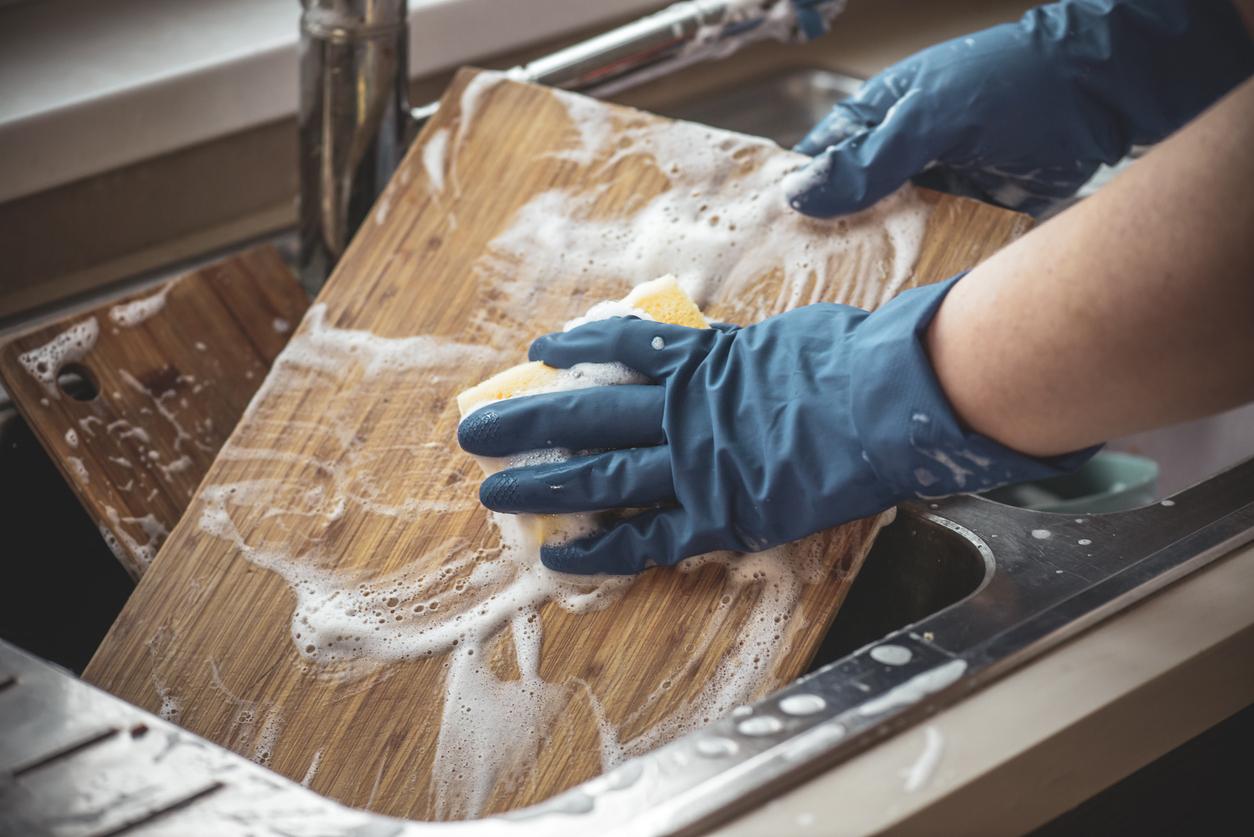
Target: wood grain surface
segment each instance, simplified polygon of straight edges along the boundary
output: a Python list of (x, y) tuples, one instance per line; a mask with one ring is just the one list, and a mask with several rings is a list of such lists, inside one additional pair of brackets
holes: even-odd
[(896, 291), (966, 269), (1026, 229), (1028, 219), (967, 201), (908, 191), (880, 209), (835, 222), (810, 221), (794, 214), (762, 185), (801, 159), (772, 145), (465, 70), (458, 76), (207, 476), (161, 556), (140, 585), (86, 672), (87, 679), (143, 707), (162, 709), (189, 728), (347, 803), (413, 819), (463, 818), (534, 803), (792, 680), (804, 669), (848, 590), (883, 517), (852, 523), (779, 551), (647, 572), (633, 581), (557, 577), (511, 551), (508, 519), (491, 517), (477, 503), (478, 466), (455, 446), (457, 392), (522, 359), (530, 339), (666, 270), (704, 281), (703, 305), (712, 318), (746, 323), (814, 298), (877, 305)]
[[(14, 339), (0, 349), (0, 380), (128, 572), (137, 579), (146, 569), (192, 497), (194, 491), (306, 309), (307, 298), (275, 250), (266, 246), (223, 260), (136, 295), (52, 323)], [(67, 334), (90, 337), (88, 349), (66, 341), (64, 351), (37, 351)], [(58, 371), (68, 371), (77, 377), (65, 390), (57, 383)]]

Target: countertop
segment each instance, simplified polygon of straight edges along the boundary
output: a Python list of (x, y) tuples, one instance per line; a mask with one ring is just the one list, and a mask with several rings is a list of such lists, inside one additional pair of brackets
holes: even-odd
[(1254, 547), (1246, 546), (1188, 576), (937, 715), (783, 795), (717, 832), (725, 835), (804, 834), (1010, 834), (1035, 828), (1254, 702), (1254, 607), (1249, 606), (1254, 584)]

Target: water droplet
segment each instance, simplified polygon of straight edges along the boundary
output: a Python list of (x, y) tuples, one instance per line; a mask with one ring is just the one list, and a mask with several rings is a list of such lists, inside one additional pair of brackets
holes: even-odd
[(870, 653), (871, 657), (878, 662), (888, 665), (904, 665), (912, 659), (912, 652), (906, 647), (893, 644), (883, 644), (872, 649)]
[(1035, 529), (1031, 531), (1032, 537), (1039, 540), (1049, 539), (1052, 533), (1046, 529)]
[(664, 339), (660, 336), (654, 336), (651, 342), (651, 345), (654, 350), (661, 350), (665, 347), (665, 343)]
[(735, 741), (721, 737), (700, 738), (696, 743), (695, 748), (698, 754), (710, 758), (716, 758), (734, 755), (739, 749)]
[(779, 704), (781, 711), (791, 715), (807, 715), (816, 713), (825, 708), (826, 702), (822, 697), (812, 694), (798, 694), (788, 696), (782, 699)]
[(1077, 543), (1080, 545), (1085, 546), (1091, 545), (1092, 540), (1087, 538), (1079, 539)]
[(779, 732), (784, 726), (779, 719), (772, 716), (761, 715), (748, 718), (740, 722), (737, 727), (738, 731), (747, 736), (762, 736), (769, 735)]
[(1161, 501), (1160, 505), (1166, 507), (1171, 507), (1175, 505), (1175, 501), (1169, 499), (1165, 499)]

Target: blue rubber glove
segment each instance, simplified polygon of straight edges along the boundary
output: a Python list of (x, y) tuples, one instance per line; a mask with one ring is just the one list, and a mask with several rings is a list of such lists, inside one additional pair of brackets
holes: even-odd
[(586, 452), (564, 462), (509, 469), (488, 477), (481, 486), (481, 502), (500, 512), (563, 513), (626, 507), (649, 508), (602, 533), (542, 550), (541, 559), (550, 569), (579, 573), (629, 573), (714, 550), (759, 551), (850, 520), (878, 513), (907, 498), (978, 490), (1058, 474), (1079, 465), (1092, 451), (1044, 460), (1026, 457), (960, 427), (935, 378), (921, 340), (928, 323), (954, 280), (906, 292), (873, 314), (846, 305), (807, 305), (748, 327), (699, 330), (631, 318), (600, 321), (536, 340), (529, 356), (559, 368), (587, 362), (620, 362), (650, 378), (655, 384), (600, 387), (515, 398), (489, 405), (469, 415), (459, 428), (459, 442), (470, 453), (498, 457), (552, 446)]
[(1157, 142), (1179, 128), (1254, 72), (1254, 43), (1229, 0), (1066, 0), (1031, 10), (1017, 21), (933, 46), (902, 61), (869, 80), (856, 96), (839, 104), (795, 149), (817, 158), (785, 184), (792, 207), (808, 215), (825, 217), (864, 209), (914, 177), (916, 183), (1037, 214), (1074, 194), (1103, 163), (1114, 164), (1134, 146)]

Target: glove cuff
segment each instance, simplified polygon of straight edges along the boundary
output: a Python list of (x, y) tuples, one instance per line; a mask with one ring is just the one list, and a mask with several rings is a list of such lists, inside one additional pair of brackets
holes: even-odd
[(864, 451), (863, 456), (884, 484), (891, 487), (899, 499), (985, 491), (1006, 484), (1046, 478), (1076, 469), (1099, 450), (1098, 446), (1054, 457), (1036, 458), (1021, 454), (989, 438), (963, 428), (935, 376), (924, 343), (925, 332), (945, 296), (965, 272), (943, 282), (907, 291), (867, 317), (850, 336), (851, 414)]

